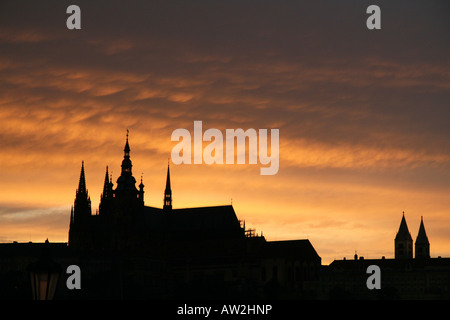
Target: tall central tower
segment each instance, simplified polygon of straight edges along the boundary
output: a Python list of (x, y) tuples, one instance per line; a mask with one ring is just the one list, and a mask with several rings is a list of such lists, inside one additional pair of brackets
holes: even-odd
[(122, 168), (120, 177), (118, 178), (116, 191), (134, 191), (137, 193), (136, 183), (136, 179), (132, 176), (132, 163), (130, 159), (130, 149), (129, 145), (128, 138), (129, 131), (127, 131), (126, 143), (124, 149), (124, 158), (122, 162), (121, 168)]
[(84, 244), (90, 242), (90, 219), (92, 215), (91, 208), (91, 202), (90, 197), (88, 193), (86, 185), (85, 177), (84, 160), (82, 164), (78, 188), (76, 191), (75, 201), (71, 211), (70, 225), (69, 232), (69, 244), (75, 246)]

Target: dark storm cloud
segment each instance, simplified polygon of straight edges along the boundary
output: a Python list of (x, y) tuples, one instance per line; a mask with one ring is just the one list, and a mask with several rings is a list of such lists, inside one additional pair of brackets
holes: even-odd
[(449, 117), (449, 66), (447, 32), (449, 28), (447, 4), (441, 0), (425, 5), (418, 1), (398, 2), (377, 2), (382, 9), (382, 31), (369, 31), (365, 26), (367, 2), (361, 1), (339, 2), (331, 1), (122, 1), (78, 2), (82, 13), (82, 31), (68, 31), (65, 26), (67, 1), (43, 1), (35, 2), (16, 1), (3, 3), (1, 12), (0, 57), (4, 106), (12, 105), (7, 96), (24, 96), (26, 108), (22, 113), (48, 123), (64, 121), (89, 126), (106, 124), (106, 113), (137, 119), (148, 117), (175, 120), (166, 124), (167, 129), (180, 127), (197, 119), (219, 122), (218, 126), (281, 127), (285, 139), (303, 138), (327, 144), (369, 145), (376, 147), (405, 148), (441, 154), (443, 143), (448, 141), (445, 119)]

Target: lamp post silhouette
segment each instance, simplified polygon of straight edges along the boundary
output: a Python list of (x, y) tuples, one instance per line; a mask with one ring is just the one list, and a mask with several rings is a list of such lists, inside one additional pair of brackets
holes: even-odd
[(59, 277), (62, 270), (61, 266), (57, 263), (52, 260), (49, 253), (49, 243), (47, 238), (42, 251), (39, 260), (29, 265), (29, 269), (31, 281), (33, 297), (33, 300), (52, 300), (54, 296)]

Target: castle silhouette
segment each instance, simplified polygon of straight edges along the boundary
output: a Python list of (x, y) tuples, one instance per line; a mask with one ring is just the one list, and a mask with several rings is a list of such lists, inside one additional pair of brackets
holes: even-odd
[(149, 242), (158, 241), (161, 245), (162, 241), (219, 240), (239, 240), (253, 237), (264, 238), (256, 235), (253, 229), (246, 230), (242, 221), (238, 220), (232, 205), (186, 208), (175, 209), (172, 205), (172, 194), (170, 176), (170, 166), (167, 167), (167, 175), (162, 208), (144, 205), (144, 185), (142, 179), (137, 189), (135, 179), (132, 173), (132, 162), (130, 156), (130, 147), (127, 135), (121, 167), (121, 174), (117, 180), (115, 189), (107, 166), (98, 212), (92, 215), (91, 201), (86, 184), (84, 162), (82, 162), (80, 177), (70, 217), (69, 239), (68, 243), (70, 248), (93, 251), (98, 250), (105, 250), (120, 251), (134, 249), (144, 249), (148, 251)]
[(91, 201), (86, 184), (84, 162), (82, 162), (80, 176), (73, 206), (71, 210), (68, 243), (68, 247), (72, 253), (85, 257), (110, 260), (117, 264), (126, 265), (126, 273), (122, 268), (121, 277), (126, 277), (129, 285), (135, 276), (141, 279), (139, 283), (135, 283), (132, 292), (136, 295), (136, 286), (142, 289), (149, 282), (154, 295), (179, 296), (184, 288), (189, 291), (189, 295), (228, 296), (244, 295), (248, 297), (262, 297), (279, 295), (279, 285), (286, 286), (288, 294), (307, 292), (309, 285), (317, 280), (321, 263), (321, 259), (308, 239), (277, 241), (266, 241), (265, 237), (256, 233), (254, 229), (246, 229), (245, 222), (238, 219), (232, 205), (185, 208), (173, 208), (170, 174), (170, 166), (167, 167), (166, 186), (163, 195), (162, 208), (145, 205), (144, 199), (144, 185), (141, 177), (140, 184), (136, 187), (137, 182), (132, 173), (132, 163), (130, 155), (130, 145), (127, 133), (120, 175), (114, 185), (107, 166), (98, 212), (92, 215)]
[[(129, 142), (127, 133), (120, 175), (114, 185), (107, 166), (98, 212), (92, 214), (91, 201), (86, 184), (84, 160), (81, 165), (81, 171), (70, 216), (68, 243), (0, 243), (0, 298), (31, 299), (31, 285), (28, 267), (38, 260), (43, 251), (64, 270), (71, 265), (79, 266), (82, 274), (82, 290), (68, 290), (63, 278), (58, 283), (54, 299), (107, 299), (154, 298), (158, 299), (229, 298), (263, 299), (267, 298), (300, 299), (450, 299), (450, 258), (430, 258), (430, 245), (422, 217), (415, 243), (415, 255), (413, 259), (413, 241), (403, 214), (394, 242), (395, 258), (367, 259), (356, 254), (353, 259), (334, 260), (330, 265), (322, 265), (320, 257), (308, 239), (277, 241), (267, 241), (263, 235), (256, 234), (254, 229), (246, 229), (245, 222), (238, 219), (232, 205), (186, 208), (173, 208), (170, 169), (168, 165), (166, 183), (160, 208), (146, 205), (144, 201), (144, 185), (141, 177), (139, 186), (133, 176)], [(369, 265), (378, 265), (381, 271), (381, 290), (369, 290), (366, 285), (367, 275), (366, 270)]]
[(157, 241), (160, 245), (170, 241), (183, 241), (204, 239), (210, 241), (221, 239), (226, 240), (245, 238), (245, 231), (241, 226), (231, 205), (223, 206), (189, 208), (177, 209), (172, 209), (172, 195), (170, 179), (170, 169), (168, 165), (166, 187), (164, 191), (163, 209), (144, 205), (144, 186), (142, 178), (137, 190), (136, 181), (132, 174), (132, 163), (130, 157), (130, 148), (127, 134), (121, 173), (117, 180), (117, 184), (115, 188), (107, 168), (98, 213), (93, 216), (91, 208), (91, 202), (86, 185), (84, 163), (82, 162), (81, 173), (73, 207), (71, 211), (69, 235), (69, 246), (75, 249), (111, 251), (138, 250), (153, 251), (149, 246), (150, 242)]

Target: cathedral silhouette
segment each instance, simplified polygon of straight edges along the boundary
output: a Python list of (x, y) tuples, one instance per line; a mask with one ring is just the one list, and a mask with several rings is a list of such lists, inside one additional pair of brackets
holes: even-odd
[[(415, 257), (413, 257), (413, 241), (403, 214), (394, 242), (395, 258), (368, 259), (355, 254), (353, 259), (335, 260), (328, 265), (322, 265), (320, 257), (308, 239), (277, 241), (269, 241), (253, 229), (246, 229), (245, 221), (239, 220), (232, 205), (185, 208), (173, 208), (170, 169), (168, 165), (165, 190), (162, 194), (162, 208), (145, 205), (143, 178), (138, 185), (133, 173), (127, 132), (120, 175), (114, 184), (107, 166), (98, 212), (93, 215), (86, 180), (85, 166), (83, 162), (72, 208), (70, 214), (68, 243), (0, 243), (0, 298), (30, 299), (33, 286), (30, 277), (30, 270), (43, 259), (62, 270), (75, 265), (81, 272), (81, 290), (72, 290), (67, 287), (64, 271), (60, 271), (60, 278), (53, 293), (55, 299), (165, 299), (169, 300), (238, 298), (251, 299), (450, 299), (450, 258), (431, 258), (430, 245), (422, 217), (415, 243)], [(368, 266), (377, 265), (381, 271), (381, 290), (371, 290), (366, 286)]]
[(130, 148), (127, 133), (127, 138), (124, 150), (124, 158), (121, 166), (122, 170), (115, 189), (107, 167), (98, 213), (93, 216), (91, 210), (91, 202), (86, 185), (85, 178), (84, 161), (82, 164), (81, 173), (74, 203), (71, 213), (69, 236), (69, 246), (76, 249), (91, 250), (113, 250), (118, 251), (134, 249), (144, 249), (149, 250), (148, 245), (151, 241), (176, 240), (188, 240), (207, 239), (211, 241), (217, 239), (241, 239), (245, 234), (231, 205), (223, 206), (176, 209), (172, 209), (172, 194), (170, 180), (170, 169), (168, 165), (166, 187), (164, 191), (163, 209), (144, 205), (144, 186), (142, 178), (137, 190), (136, 181), (132, 174), (132, 163), (130, 157)]
[(254, 229), (246, 229), (245, 222), (238, 219), (232, 205), (185, 208), (173, 208), (170, 174), (170, 166), (167, 167), (166, 186), (163, 195), (163, 208), (149, 206), (144, 203), (144, 185), (141, 177), (139, 186), (133, 176), (129, 141), (127, 133), (120, 175), (117, 180), (115, 188), (107, 166), (98, 212), (92, 215), (91, 201), (86, 184), (84, 162), (82, 162), (80, 177), (73, 206), (71, 210), (68, 247), (76, 255), (126, 261), (126, 272), (120, 277), (131, 275), (140, 278), (139, 287), (149, 281), (155, 294), (177, 295), (185, 288), (189, 288), (190, 295), (196, 292), (202, 296), (207, 292), (211, 295), (246, 294), (254, 297), (278, 294), (277, 287), (280, 281), (286, 284), (289, 292), (307, 292), (309, 284), (317, 280), (321, 259), (308, 239), (267, 242), (264, 236), (256, 234)]

